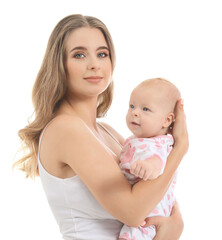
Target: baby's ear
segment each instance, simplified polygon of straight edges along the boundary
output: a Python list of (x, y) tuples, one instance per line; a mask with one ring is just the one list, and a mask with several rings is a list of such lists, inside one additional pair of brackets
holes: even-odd
[(167, 116), (163, 125), (164, 128), (168, 128), (170, 126), (174, 119), (174, 113), (169, 113)]

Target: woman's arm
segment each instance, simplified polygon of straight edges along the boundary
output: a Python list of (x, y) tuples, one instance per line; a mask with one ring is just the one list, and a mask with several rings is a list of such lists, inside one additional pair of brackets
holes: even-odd
[[(113, 158), (112, 154), (104, 144), (95, 135), (82, 120), (76, 117), (66, 116), (67, 117), (56, 118), (51, 124), (51, 136), (52, 144), (60, 161), (69, 165), (73, 170), (82, 180), (98, 201), (108, 212), (125, 224), (132, 226), (139, 226), (143, 222), (145, 218), (162, 198), (166, 192), (170, 184), (176, 170), (186, 151), (187, 146), (184, 145), (180, 140), (180, 134), (185, 137), (183, 131), (177, 136), (178, 141), (168, 158), (167, 164), (163, 175), (152, 181), (141, 181), (132, 187), (128, 182), (122, 173), (118, 165)], [(178, 107), (179, 112), (183, 113), (182, 106)], [(180, 121), (185, 121), (182, 116)]]

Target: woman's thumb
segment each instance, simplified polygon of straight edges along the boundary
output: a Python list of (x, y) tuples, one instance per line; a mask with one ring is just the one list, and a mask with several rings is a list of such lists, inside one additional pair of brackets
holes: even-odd
[(151, 225), (155, 225), (156, 226), (160, 224), (162, 220), (162, 217), (158, 216), (154, 216), (156, 217), (152, 217), (146, 218), (145, 222), (146, 220), (146, 226), (145, 224), (146, 227)]

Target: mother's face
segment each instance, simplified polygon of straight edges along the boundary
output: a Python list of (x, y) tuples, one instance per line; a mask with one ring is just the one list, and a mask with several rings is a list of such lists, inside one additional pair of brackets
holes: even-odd
[(71, 33), (67, 39), (66, 44), (66, 67), (67, 77), (68, 95), (73, 97), (84, 96), (97, 96), (105, 90), (109, 85), (111, 81), (112, 73), (112, 66), (110, 58), (110, 51), (107, 44), (102, 32), (98, 28), (82, 27), (75, 30)]

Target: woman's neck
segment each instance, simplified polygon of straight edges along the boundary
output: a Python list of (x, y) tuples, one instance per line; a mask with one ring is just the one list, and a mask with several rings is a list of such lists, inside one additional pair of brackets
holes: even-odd
[(80, 118), (86, 123), (88, 127), (92, 128), (96, 128), (96, 124), (97, 106), (97, 99), (95, 98), (90, 98), (88, 99), (84, 99), (84, 101), (79, 99), (71, 99), (73, 100), (68, 99), (64, 99), (59, 108), (56, 115), (59, 116), (57, 115), (65, 114), (78, 116)]

